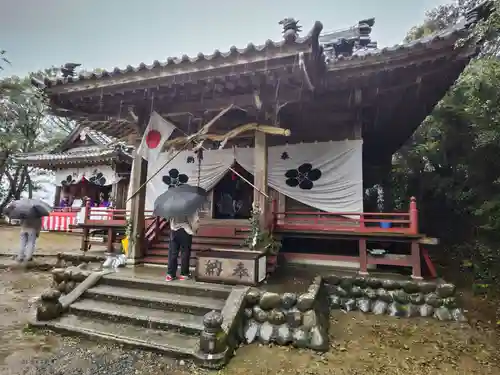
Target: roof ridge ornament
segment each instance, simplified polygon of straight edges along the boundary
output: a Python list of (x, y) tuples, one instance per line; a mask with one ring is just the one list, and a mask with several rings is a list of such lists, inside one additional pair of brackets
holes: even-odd
[(60, 70), (63, 77), (64, 78), (73, 77), (76, 75), (75, 70), (78, 67), (82, 65), (78, 63), (67, 63), (62, 66), (61, 66)]
[(494, 9), (492, 0), (486, 0), (471, 8), (466, 11), (465, 14), (466, 24), (464, 25), (468, 28), (475, 25), (480, 21), (489, 18)]
[(301, 27), (298, 23), (300, 22), (291, 17), (287, 17), (280, 21), (279, 24), (283, 26), (283, 38), (288, 42), (294, 42), (298, 37), (299, 33), (300, 33), (302, 28)]

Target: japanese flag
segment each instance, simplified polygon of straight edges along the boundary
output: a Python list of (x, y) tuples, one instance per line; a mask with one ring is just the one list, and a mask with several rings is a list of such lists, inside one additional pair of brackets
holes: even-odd
[(162, 118), (158, 113), (154, 112), (150, 115), (150, 120), (146, 129), (137, 153), (147, 160), (154, 159), (160, 152), (165, 142), (172, 134), (176, 127), (171, 123)]

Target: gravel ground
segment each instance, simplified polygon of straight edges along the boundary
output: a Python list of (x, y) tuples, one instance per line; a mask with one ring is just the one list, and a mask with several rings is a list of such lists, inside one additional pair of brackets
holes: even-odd
[(0, 374), (72, 375), (83, 374), (131, 375), (140, 374), (204, 375), (211, 374), (227, 375), (302, 374), (342, 374), (349, 375), (362, 374), (403, 375), (452, 374), (500, 374), (499, 359), (500, 339), (490, 326), (476, 323), (474, 327), (467, 325), (440, 323), (432, 320), (414, 319), (409, 320), (350, 313), (334, 312), (331, 321), (332, 348), (327, 354), (319, 355), (307, 350), (297, 350), (287, 347), (252, 345), (240, 348), (228, 367), (216, 373), (211, 373), (159, 355), (76, 338), (63, 337), (50, 332), (33, 332), (26, 328), (32, 302), (51, 282), (50, 274), (16, 271), (0, 271), (0, 339)]

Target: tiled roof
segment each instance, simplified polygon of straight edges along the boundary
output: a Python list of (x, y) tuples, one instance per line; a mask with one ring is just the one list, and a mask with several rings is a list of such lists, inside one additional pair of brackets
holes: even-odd
[(15, 160), (23, 164), (31, 163), (40, 164), (46, 164), (67, 163), (83, 161), (103, 161), (116, 158), (120, 156), (130, 160), (132, 156), (133, 147), (125, 145), (124, 143), (119, 142), (104, 148), (97, 146), (92, 146), (80, 147), (61, 152), (48, 153), (38, 152), (18, 154), (15, 156)]
[(292, 53), (296, 53), (297, 48), (310, 46), (313, 41), (319, 34), (324, 26), (317, 20), (310, 32), (304, 37), (297, 37), (292, 34), (288, 37), (285, 35), (283, 40), (277, 41), (267, 40), (263, 45), (255, 45), (251, 42), (244, 48), (230, 47), (229, 51), (223, 52), (216, 50), (211, 54), (206, 54), (199, 52), (194, 58), (184, 54), (181, 58), (174, 57), (170, 57), (164, 62), (155, 60), (152, 64), (148, 65), (143, 62), (137, 68), (130, 65), (123, 69), (116, 67), (111, 70), (104, 70), (96, 72), (83, 73), (76, 77), (59, 78), (53, 79), (46, 78), (43, 83), (49, 86), (60, 85), (88, 80), (94, 80), (109, 77), (114, 77), (130, 73), (135, 73), (143, 71), (149, 71), (159, 68), (168, 68), (175, 69), (181, 65), (195, 65), (207, 60), (213, 63), (224, 63), (224, 59), (253, 57), (258, 55), (267, 57), (273, 53), (286, 53), (288, 49)]
[(97, 145), (108, 146), (112, 144), (117, 142), (117, 139), (113, 137), (107, 135), (103, 133), (89, 127), (85, 127), (81, 130), (86, 132), (86, 135), (90, 137), (92, 141), (96, 143)]

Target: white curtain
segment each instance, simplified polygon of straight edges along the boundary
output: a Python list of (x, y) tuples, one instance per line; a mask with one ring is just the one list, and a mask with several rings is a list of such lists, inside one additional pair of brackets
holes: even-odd
[(96, 166), (90, 166), (82, 168), (76, 168), (60, 169), (55, 171), (55, 182), (57, 186), (66, 186), (79, 183), (84, 178), (91, 183), (101, 186), (107, 186), (115, 184), (121, 179), (116, 173), (110, 165), (98, 165)]
[[(268, 183), (270, 187), (287, 196), (309, 206), (328, 212), (363, 212), (362, 165), (362, 140), (347, 140), (334, 142), (306, 143), (283, 146), (270, 147), (268, 151)], [(236, 160), (244, 169), (253, 174), (254, 170), (254, 149), (248, 148), (235, 149)]]
[[(156, 198), (170, 187), (183, 183), (187, 183), (194, 186), (198, 186), (198, 163), (197, 156), (191, 151), (182, 151), (165, 167), (161, 169), (165, 162), (177, 153), (177, 151), (169, 151), (160, 154), (155, 161), (149, 161), (148, 166), (148, 178), (153, 175), (157, 170), (162, 169), (147, 185), (146, 194), (146, 210), (152, 210), (154, 206), (154, 202)], [(199, 178), (199, 186), (209, 191), (222, 179), (234, 162), (234, 149), (224, 149), (222, 150), (211, 150), (203, 151), (203, 158), (200, 169)]]
[[(270, 187), (289, 197), (314, 208), (329, 212), (363, 212), (362, 165), (362, 140), (347, 140), (338, 142), (326, 142), (269, 147), (268, 183)], [(146, 191), (146, 210), (153, 210), (155, 198), (172, 186), (183, 183), (198, 185), (198, 162), (195, 154), (191, 151), (182, 151), (148, 183)], [(235, 160), (250, 173), (254, 174), (254, 148), (237, 148), (229, 149), (204, 151), (201, 165), (199, 185), (208, 191), (214, 188), (227, 172)], [(177, 152), (164, 152), (155, 161), (148, 162), (148, 178)]]

